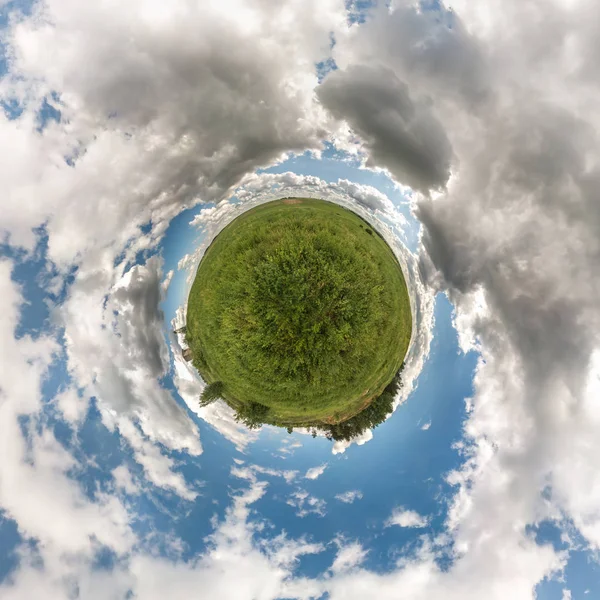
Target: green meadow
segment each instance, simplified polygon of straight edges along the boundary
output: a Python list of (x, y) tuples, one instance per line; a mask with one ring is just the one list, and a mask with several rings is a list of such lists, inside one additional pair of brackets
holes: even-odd
[(401, 367), (411, 338), (411, 313), (407, 287), (399, 264), (386, 242), (369, 224), (353, 212), (329, 202), (311, 199), (286, 199), (265, 203), (242, 214), (220, 232), (202, 258), (188, 300), (186, 337), (193, 354), (193, 363), (207, 383), (212, 384), (210, 400), (220, 396), (237, 410), (242, 420), (267, 422), (286, 426), (340, 423), (361, 412), (386, 389)]

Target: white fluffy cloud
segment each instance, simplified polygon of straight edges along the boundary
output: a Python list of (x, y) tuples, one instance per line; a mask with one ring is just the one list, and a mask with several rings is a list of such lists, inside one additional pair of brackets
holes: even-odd
[[(0, 263), (0, 336), (3, 353), (0, 369), (0, 436), (2, 440), (2, 476), (0, 480), (0, 504), (8, 517), (16, 521), (21, 535), (26, 539), (37, 540), (39, 556), (34, 556), (25, 549), (20, 568), (13, 576), (22, 598), (38, 593), (60, 598), (63, 580), (89, 571), (99, 545), (103, 544), (120, 555), (130, 551), (134, 542), (126, 509), (117, 496), (98, 494), (95, 502), (88, 499), (76, 481), (68, 473), (76, 464), (74, 457), (61, 445), (50, 430), (38, 427), (39, 412), (41, 408), (41, 384), (59, 346), (47, 337), (14, 339), (14, 333), (23, 300), (20, 291), (11, 279), (11, 263), (2, 259)], [(31, 569), (40, 558), (46, 566), (46, 576)], [(19, 423), (21, 416), (29, 418), (25, 439)], [(16, 591), (4, 590), (1, 596), (10, 597)]]
[(331, 571), (335, 574), (351, 570), (362, 563), (368, 552), (357, 542), (354, 542), (349, 544), (341, 544), (331, 567)]
[(238, 459), (234, 459), (237, 466), (231, 468), (231, 473), (233, 476), (255, 482), (259, 481), (257, 475), (265, 475), (273, 477), (282, 477), (287, 483), (291, 483), (298, 477), (298, 471), (292, 470), (278, 470), (270, 468), (266, 468), (259, 465), (251, 465), (243, 466), (245, 462)]
[(321, 476), (324, 472), (327, 467), (326, 463), (323, 464), (309, 469), (308, 469), (305, 475), (305, 478), (308, 479), (314, 480)]
[[(598, 12), (593, 2), (552, 2), (539, 6), (493, 1), (453, 3), (454, 11), (441, 16), (434, 11), (422, 11), (410, 2), (397, 2), (390, 12), (382, 6), (375, 11), (375, 17), (340, 40), (333, 53), (343, 73), (351, 74), (355, 64), (376, 64), (392, 71), (400, 81), (407, 81), (415, 97), (429, 96), (431, 111), (443, 125), (456, 161), (445, 193), (416, 203), (416, 213), (423, 225), (421, 272), (435, 289), (445, 290), (456, 307), (456, 322), (464, 348), (477, 347), (481, 353), (466, 432), (471, 443), (468, 467), (450, 477), (458, 491), (449, 522), (461, 560), (448, 576), (458, 587), (461, 570), (486, 574), (489, 597), (502, 597), (502, 581), (513, 580), (522, 597), (530, 597), (541, 573), (560, 565), (561, 557), (531, 543), (524, 526), (555, 515), (557, 509), (574, 522), (593, 548), (598, 546), (598, 487), (593, 476), (599, 413), (592, 399), (597, 388), (600, 327), (596, 305), (599, 276), (597, 188), (599, 118), (591, 107), (599, 85), (588, 60), (597, 47), (587, 15)], [(387, 139), (374, 127), (365, 141), (373, 148)], [(397, 178), (403, 178), (402, 166), (386, 165)], [(533, 567), (529, 573), (516, 567), (518, 559)], [(347, 107), (349, 122), (356, 118), (353, 107)], [(492, 555), (504, 566), (494, 569)]]
[[(135, 448), (141, 449), (143, 443), (130, 423), (134, 421), (144, 435), (153, 443), (157, 442), (171, 449), (188, 451), (191, 455), (199, 455), (202, 450), (197, 429), (184, 410), (175, 401), (169, 392), (161, 386), (158, 379), (167, 372), (169, 363), (168, 352), (164, 337), (162, 313), (160, 309), (162, 269), (160, 260), (154, 256), (144, 265), (135, 266), (113, 282), (110, 271), (96, 272), (73, 282), (64, 303), (56, 309), (56, 318), (65, 328), (65, 339), (69, 369), (79, 388), (83, 389), (87, 395), (96, 397), (106, 426), (121, 428)], [(107, 290), (104, 286), (108, 283), (112, 286)], [(146, 459), (146, 467), (150, 469), (150, 464)]]
[(424, 517), (414, 510), (409, 510), (402, 507), (396, 507), (388, 519), (385, 524), (387, 527), (392, 526), (397, 526), (405, 528), (425, 528), (428, 524), (428, 519)]
[[(111, 245), (117, 238), (119, 246), (138, 233), (137, 226), (152, 219), (158, 234), (167, 219), (198, 199), (216, 200), (245, 174), (291, 150), (317, 146), (325, 132), (322, 112), (311, 96), (316, 80), (314, 63), (328, 56), (330, 31), (342, 22), (332, 2), (292, 3), (267, 11), (260, 1), (245, 2), (232, 11), (228, 3), (209, 3), (200, 7), (180, 0), (163, 10), (152, 0), (138, 0), (123, 7), (109, 0), (86, 6), (72, 0), (48, 0), (8, 33), (12, 69), (2, 81), (0, 92), (25, 104), (25, 115), (13, 122), (0, 115), (3, 142), (12, 150), (3, 157), (8, 194), (3, 201), (3, 228), (10, 232), (13, 242), (31, 247), (34, 238), (29, 228), (46, 222), (50, 236), (50, 257), (63, 264), (95, 246)], [(62, 123), (52, 123), (39, 136), (34, 112), (52, 91), (61, 97), (54, 103), (63, 115)], [(74, 169), (64, 162), (65, 155), (74, 158)], [(45, 201), (40, 207), (38, 191), (43, 189)], [(302, 44), (295, 33), (301, 24)]]
[(347, 491), (336, 495), (335, 498), (340, 501), (344, 503), (349, 504), (353, 503), (354, 501), (362, 499), (363, 495), (360, 490), (349, 490)]
[(296, 516), (300, 517), (304, 517), (311, 514), (315, 514), (321, 517), (325, 516), (326, 510), (326, 501), (311, 495), (304, 489), (299, 488), (288, 496), (286, 503), (296, 509)]

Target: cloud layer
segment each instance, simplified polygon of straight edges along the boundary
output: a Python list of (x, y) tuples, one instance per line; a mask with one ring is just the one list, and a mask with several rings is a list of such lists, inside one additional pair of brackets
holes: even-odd
[[(0, 507), (17, 524), (22, 540), (19, 567), (2, 591), (5, 598), (121, 597), (131, 591), (141, 597), (186, 597), (201, 584), (210, 597), (316, 598), (327, 591), (330, 598), (397, 597), (399, 588), (407, 598), (533, 598), (538, 582), (562, 569), (569, 553), (537, 542), (530, 529), (546, 521), (576, 531), (586, 549), (600, 549), (599, 411), (600, 335), (599, 148), (597, 6), (590, 0), (525, 3), (515, 0), (454, 1), (452, 11), (403, 1), (378, 4), (355, 22), (341, 1), (289, 1), (276, 8), (260, 0), (196, 3), (180, 0), (165, 5), (148, 0), (124, 3), (48, 0), (25, 15), (14, 13), (4, 33), (8, 69), (0, 81), (0, 135), (3, 191), (0, 230), (5, 256), (0, 263), (0, 403), (3, 450)], [(174, 216), (199, 203), (209, 203), (194, 221), (210, 237), (239, 210), (270, 197), (302, 192), (345, 202), (376, 223), (401, 258), (413, 293), (416, 333), (407, 362), (402, 402), (413, 389), (430, 348), (434, 293), (441, 291), (451, 299), (462, 349), (480, 353), (461, 449), (464, 463), (446, 477), (454, 489), (443, 537), (423, 536), (415, 552), (384, 573), (368, 568), (369, 552), (360, 541), (337, 542), (336, 555), (325, 573), (308, 578), (293, 575), (300, 556), (325, 550), (308, 539), (282, 536), (268, 545), (250, 509), (267, 493), (266, 470), (238, 468), (250, 486), (234, 494), (210, 537), (210, 550), (187, 561), (151, 554), (134, 528), (130, 497), (149, 484), (187, 505), (201, 492), (183, 476), (176, 457), (196, 458), (203, 452), (198, 425), (164, 382), (170, 376), (186, 405), (245, 451), (253, 441), (222, 404), (195, 409), (201, 384), (177, 353), (181, 340), (173, 340), (174, 365), (163, 333), (164, 264), (156, 252)], [(407, 221), (382, 191), (344, 178), (258, 172), (291, 152), (322, 151), (324, 141), (370, 168), (386, 170), (400, 186), (410, 186), (412, 209), (422, 228), (417, 258), (400, 241)], [(71, 432), (78, 432), (92, 406), (131, 455), (131, 465), (112, 465), (111, 484), (86, 495), (72, 475), (79, 467), (76, 448), (66, 448), (49, 423), (54, 406)], [(42, 335), (16, 335), (26, 303), (31, 301), (14, 281), (18, 261), (37, 258), (44, 263), (39, 275), (50, 315)], [(284, 501), (305, 520), (325, 516), (327, 500), (295, 487)], [(397, 509), (387, 523), (421, 529), (429, 522), (417, 512)], [(100, 546), (118, 557), (110, 576), (94, 567)], [(56, 393), (46, 391), (56, 362), (61, 362), (64, 381)], [(342, 504), (358, 500), (360, 491), (337, 495)], [(451, 546), (451, 564), (443, 570), (438, 559)], [(310, 484), (324, 471), (317, 466), (305, 472)], [(195, 265), (200, 254), (182, 258), (182, 268)], [(298, 477), (292, 469), (278, 478), (290, 484)], [(318, 69), (334, 65), (319, 84)], [(343, 453), (349, 444), (335, 443), (333, 454)]]

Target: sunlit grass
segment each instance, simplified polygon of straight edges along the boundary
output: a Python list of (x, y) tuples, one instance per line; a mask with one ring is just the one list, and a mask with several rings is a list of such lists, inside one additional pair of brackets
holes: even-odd
[(268, 421), (291, 425), (315, 422), (337, 422), (355, 414), (381, 393), (402, 364), (411, 337), (411, 314), (406, 285), (399, 265), (387, 243), (359, 216), (337, 205), (319, 200), (303, 199), (292, 202), (282, 200), (268, 203), (247, 211), (226, 227), (211, 244), (201, 262), (188, 301), (187, 334), (195, 365), (207, 382), (222, 382), (222, 396), (237, 409), (254, 402), (268, 407)]

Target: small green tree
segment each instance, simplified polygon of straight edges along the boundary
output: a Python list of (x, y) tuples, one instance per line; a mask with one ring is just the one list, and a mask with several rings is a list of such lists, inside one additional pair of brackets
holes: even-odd
[(269, 407), (256, 402), (249, 402), (238, 408), (236, 413), (235, 420), (242, 423), (250, 429), (258, 429), (263, 425), (270, 410)]
[(207, 385), (202, 392), (199, 403), (201, 407), (206, 406), (210, 404), (218, 399), (223, 397), (224, 385), (221, 381), (217, 381)]
[(392, 380), (386, 387), (382, 393), (376, 398), (362, 411), (356, 415), (345, 421), (321, 427), (325, 430), (327, 439), (336, 441), (343, 440), (348, 441), (361, 434), (368, 429), (372, 429), (384, 422), (393, 409), (394, 400), (398, 392), (403, 387), (402, 377), (403, 363)]

